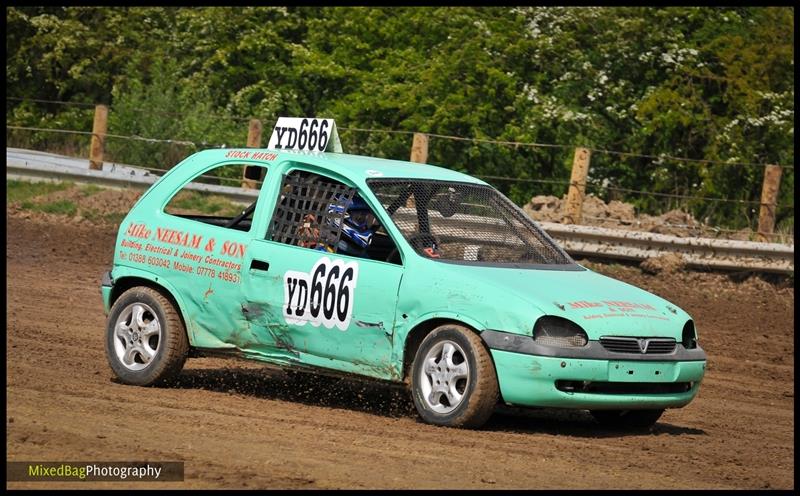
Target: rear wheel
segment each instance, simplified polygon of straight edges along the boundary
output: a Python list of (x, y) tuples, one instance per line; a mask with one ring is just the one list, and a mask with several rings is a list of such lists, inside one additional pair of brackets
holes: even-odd
[(166, 383), (173, 379), (180, 373), (188, 354), (189, 346), (185, 328), (175, 307), (164, 295), (152, 288), (141, 286), (126, 290), (114, 304), (109, 313), (106, 332), (106, 353), (109, 364), (120, 381), (126, 384), (145, 386)]
[(424, 421), (437, 425), (456, 427), (480, 427), (489, 419), (498, 401), (499, 388), (493, 363), (479, 336), (461, 325), (446, 324), (435, 329), (421, 342), (412, 366), (412, 395), (417, 411)]
[(648, 428), (654, 425), (664, 412), (664, 409), (648, 409), (644, 410), (591, 410), (590, 412), (595, 419), (601, 424), (609, 428), (622, 429), (628, 428), (633, 429), (643, 429)]

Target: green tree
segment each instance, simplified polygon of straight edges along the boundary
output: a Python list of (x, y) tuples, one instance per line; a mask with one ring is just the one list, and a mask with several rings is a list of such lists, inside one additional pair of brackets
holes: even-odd
[[(792, 8), (624, 7), (480, 7), (323, 7), (168, 8), (158, 7), (8, 7), (7, 12), (7, 97), (7, 122), (12, 125), (90, 130), (91, 108), (19, 101), (25, 98), (111, 103), (111, 132), (216, 144), (244, 144), (246, 132), (246, 117), (260, 117), (268, 131), (278, 116), (311, 115), (336, 118), (346, 151), (391, 158), (408, 158), (412, 131), (474, 138), (561, 145), (521, 147), (431, 137), (429, 162), (483, 176), (507, 176), (519, 179), (495, 184), (520, 204), (535, 194), (564, 194), (575, 146), (593, 147), (589, 192), (628, 200), (647, 213), (681, 206), (712, 222), (738, 227), (754, 223), (756, 205), (664, 198), (651, 193), (759, 201), (762, 167), (671, 160), (670, 155), (710, 161), (794, 164), (794, 37)], [(115, 160), (160, 168), (194, 150), (191, 146), (112, 140), (108, 142)], [(12, 144), (72, 149), (87, 141), (44, 133), (7, 130)], [(779, 200), (778, 222), (793, 223), (793, 168), (785, 168)], [(401, 132), (362, 132), (360, 128)], [(616, 188), (645, 191), (637, 195)], [(631, 154), (604, 153), (603, 148)]]

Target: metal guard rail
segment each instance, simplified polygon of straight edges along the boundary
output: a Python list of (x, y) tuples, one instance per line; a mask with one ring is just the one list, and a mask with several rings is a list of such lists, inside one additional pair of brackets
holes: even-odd
[[(794, 246), (780, 244), (705, 238), (684, 238), (670, 235), (578, 225), (569, 225), (547, 222), (537, 223), (563, 246), (565, 250), (573, 256), (582, 256), (633, 261), (639, 261), (669, 253), (680, 253), (688, 266), (702, 269), (754, 271), (794, 274)], [(126, 172), (84, 169), (35, 160), (16, 158), (7, 154), (7, 179), (60, 180), (114, 187), (130, 187), (147, 188), (157, 180), (158, 176), (130, 168)], [(191, 183), (188, 188), (216, 193), (239, 203), (250, 204), (258, 193), (254, 190), (197, 183)]]

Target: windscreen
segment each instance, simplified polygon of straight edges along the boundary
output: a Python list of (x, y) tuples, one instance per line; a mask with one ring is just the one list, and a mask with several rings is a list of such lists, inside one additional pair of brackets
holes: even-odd
[(476, 184), (428, 180), (404, 179), (370, 179), (367, 183), (405, 238), (420, 255), (445, 261), (468, 262), (479, 264), (507, 264), (574, 265), (574, 261), (545, 233), (539, 228), (512, 202), (496, 190), (488, 186)]

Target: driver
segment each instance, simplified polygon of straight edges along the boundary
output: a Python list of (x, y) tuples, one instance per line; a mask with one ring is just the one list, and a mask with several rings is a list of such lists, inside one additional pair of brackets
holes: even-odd
[(335, 201), (328, 206), (328, 214), (343, 214), (340, 221), (340, 216), (328, 217), (327, 222), (332, 226), (339, 228), (341, 223), (341, 233), (336, 252), (359, 257), (368, 257), (367, 250), (379, 225), (370, 208), (362, 198), (356, 194), (353, 199), (344, 203)]
[(320, 236), (318, 224), (316, 218), (317, 217), (310, 213), (304, 216), (300, 225), (297, 230), (298, 246), (317, 249), (318, 241)]

